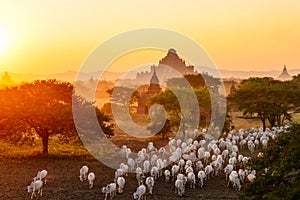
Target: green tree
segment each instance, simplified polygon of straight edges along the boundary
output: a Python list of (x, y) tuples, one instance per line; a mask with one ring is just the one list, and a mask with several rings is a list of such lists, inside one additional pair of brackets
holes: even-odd
[[(170, 127), (174, 128), (174, 127), (179, 129), (179, 132), (182, 132), (184, 138), (185, 131), (189, 128), (198, 128), (200, 116), (199, 115), (199, 109), (206, 109), (210, 111), (211, 105), (209, 91), (205, 88), (198, 87), (197, 89), (179, 88), (166, 89), (166, 90), (156, 95), (149, 99), (149, 104), (151, 105), (158, 104), (163, 106), (167, 113), (167, 117), (170, 121)], [(191, 101), (195, 98), (195, 102)]]
[(291, 121), (292, 117), (291, 117), (290, 113), (296, 106), (300, 105), (300, 89), (292, 82), (290, 82), (272, 81), (269, 86), (271, 87), (267, 93), (270, 102), (268, 111), (269, 111), (267, 118), (271, 126), (280, 126), (283, 124), (285, 120), (287, 120)]
[[(263, 157), (259, 158), (253, 158), (248, 167), (255, 169), (257, 175), (255, 181), (251, 183), (246, 184), (241, 194), (241, 199), (280, 199), (289, 200), (300, 199), (300, 161), (300, 125), (294, 124), (289, 132), (285, 132), (280, 134), (275, 140), (270, 142), (268, 146), (263, 152)], [(267, 169), (267, 172), (264, 170)]]
[(154, 134), (162, 136), (162, 138), (164, 138), (169, 135), (168, 134), (172, 132), (171, 129), (172, 129), (170, 120), (166, 118), (166, 114), (163, 108), (162, 108), (158, 106), (155, 106), (150, 109), (154, 109), (150, 112), (151, 123), (148, 127), (147, 125), (147, 129), (151, 131), (152, 134)]
[(290, 82), (285, 82), (277, 81), (271, 78), (266, 77), (264, 78), (251, 78), (244, 80), (236, 91), (228, 97), (228, 99), (231, 105), (238, 105), (239, 110), (243, 112), (243, 117), (251, 117), (255, 116), (259, 117), (263, 124), (263, 130), (265, 130), (267, 120), (273, 126), (279, 126), (283, 124), (284, 120), (290, 120), (291, 118), (288, 111), (295, 107), (298, 103), (299, 105), (300, 89)]

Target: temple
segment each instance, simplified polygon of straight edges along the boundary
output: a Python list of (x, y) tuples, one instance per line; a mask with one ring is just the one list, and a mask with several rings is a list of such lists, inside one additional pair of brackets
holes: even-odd
[(10, 76), (7, 71), (5, 71), (1, 79), (0, 83), (0, 87), (14, 86), (13, 85), (15, 84), (12, 80)]
[(187, 65), (184, 60), (179, 57), (175, 49), (169, 49), (167, 55), (159, 61), (159, 62), (158, 66), (152, 65), (151, 67), (151, 71), (149, 72), (143, 72), (137, 73), (136, 79), (138, 82), (142, 82), (142, 80), (149, 80), (152, 76), (154, 71), (156, 71), (156, 75), (161, 82), (161, 83), (165, 83), (167, 79), (179, 77), (182, 77), (182, 75), (191, 74), (197, 74), (197, 71), (195, 71), (194, 66)]
[(160, 92), (161, 92), (162, 88), (159, 85), (159, 80), (156, 73), (155, 69), (154, 68), (153, 74), (150, 81), (150, 85), (147, 90), (147, 91), (141, 94), (138, 100), (138, 104), (137, 113), (140, 114), (148, 114), (148, 107), (147, 103), (148, 99), (157, 94)]
[(236, 91), (235, 82), (233, 79), (231, 85), (230, 90), (230, 94), (232, 94)]
[(287, 71), (286, 65), (285, 64), (282, 72), (276, 79), (281, 81), (285, 81), (293, 79), (292, 78), (292, 77)]
[(188, 66), (186, 65), (184, 60), (180, 58), (179, 57), (174, 49), (169, 49), (168, 53), (167, 53), (166, 57), (162, 58), (159, 62), (158, 68), (160, 68), (160, 66), (168, 66), (179, 72), (179, 73), (183, 75), (188, 74), (195, 74), (194, 67), (195, 66)]
[[(204, 86), (209, 86), (209, 89), (213, 92), (218, 93), (218, 85), (219, 80), (212, 77), (207, 74), (203, 74), (201, 75), (195, 70), (194, 66), (187, 65), (185, 61), (178, 56), (177, 52), (173, 49), (169, 49), (166, 56), (160, 60), (158, 66), (152, 65), (150, 71), (151, 72), (145, 72), (137, 73), (136, 77), (135, 82), (140, 83), (144, 83), (149, 81), (150, 83), (149, 87), (143, 87), (140, 92), (140, 97), (138, 98), (137, 113), (140, 114), (148, 114), (149, 109), (147, 103), (150, 98), (155, 95), (162, 91), (161, 85), (168, 85), (167, 82), (169, 79), (176, 78), (182, 78), (186, 75), (200, 75), (199, 78), (202, 78)], [(203, 80), (205, 76), (207, 79)], [(209, 119), (209, 117), (206, 118)]]

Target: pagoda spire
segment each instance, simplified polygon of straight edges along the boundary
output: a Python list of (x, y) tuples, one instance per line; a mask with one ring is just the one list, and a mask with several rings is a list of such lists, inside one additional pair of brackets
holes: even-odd
[(154, 67), (153, 70), (153, 74), (150, 81), (150, 85), (151, 83), (155, 84), (159, 84), (159, 80), (156, 73), (156, 69)]
[(157, 76), (155, 66), (153, 69), (153, 74), (150, 81), (150, 85), (148, 89), (148, 91), (150, 91), (156, 93), (160, 92), (161, 90), (160, 86), (159, 85), (159, 80)]
[(234, 93), (236, 90), (235, 83), (233, 79), (231, 85), (230, 90), (230, 94)]
[(283, 73), (287, 73), (287, 69), (285, 64), (284, 66)]
[(2, 85), (3, 84), (9, 85), (13, 83), (10, 76), (6, 70), (3, 75), (1, 81), (2, 81)]
[(292, 79), (291, 75), (288, 73), (286, 65), (285, 64), (282, 72), (277, 78), (277, 80), (285, 81), (288, 80)]

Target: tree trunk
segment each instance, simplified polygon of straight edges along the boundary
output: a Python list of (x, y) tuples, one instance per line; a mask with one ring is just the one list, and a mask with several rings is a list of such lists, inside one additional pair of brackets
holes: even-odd
[(274, 127), (276, 124), (277, 120), (277, 116), (275, 115), (269, 115), (268, 118), (269, 124), (270, 122), (271, 127)]
[[(281, 115), (278, 115), (277, 118), (277, 125), (279, 128), (282, 124), (282, 122)], [(283, 118), (284, 120), (284, 115)]]
[(281, 120), (281, 122), (280, 126), (284, 124), (285, 118), (285, 116), (283, 116)]
[(42, 137), (43, 150), (42, 153), (44, 154), (48, 154), (48, 144), (49, 136), (46, 136)]
[(181, 115), (181, 120), (179, 130), (179, 134), (182, 130), (182, 140), (185, 140), (185, 117), (184, 119), (183, 115)]
[(267, 130), (266, 129), (266, 120), (264, 119), (262, 119), (263, 125), (263, 131)]
[(185, 120), (186, 119), (182, 118), (182, 128), (183, 136), (183, 140), (185, 140)]

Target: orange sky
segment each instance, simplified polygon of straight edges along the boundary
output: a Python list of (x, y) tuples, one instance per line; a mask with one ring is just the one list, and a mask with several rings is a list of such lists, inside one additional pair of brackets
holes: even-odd
[[(122, 1), (113, 0), (109, 1), (78, 1), (68, 0), (60, 1), (56, 0), (48, 1), (31, 0), (25, 1), (9, 1), (1, 0), (0, 5), (0, 71), (31, 73), (55, 73), (70, 70), (79, 70), (81, 64), (93, 49), (106, 40), (122, 32), (145, 27), (155, 27), (173, 30), (190, 37), (205, 49), (219, 69), (244, 70), (281, 70), (285, 63), (289, 69), (300, 69), (300, 1), (262, 1), (257, 0), (247, 1), (193, 1), (189, 0), (185, 1), (160, 0), (144, 1), (140, 0)], [(153, 62), (156, 63), (166, 53), (159, 51), (145, 51), (127, 57), (115, 62), (111, 69), (115, 71), (125, 71), (131, 65)]]

